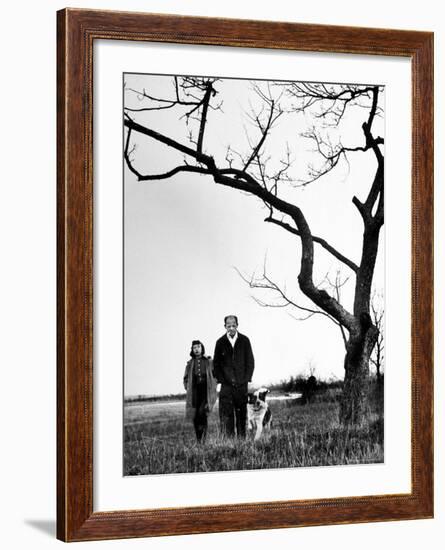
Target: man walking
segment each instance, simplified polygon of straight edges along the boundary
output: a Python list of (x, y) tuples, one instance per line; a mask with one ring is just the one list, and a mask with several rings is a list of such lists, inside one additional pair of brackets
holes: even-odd
[(254, 358), (250, 342), (248, 337), (238, 332), (238, 318), (234, 315), (225, 316), (224, 322), (226, 334), (217, 340), (214, 353), (214, 372), (217, 382), (221, 384), (221, 388), (219, 396), (219, 408), (221, 427), (222, 432), (229, 436), (234, 436), (236, 427), (236, 432), (239, 437), (245, 437), (246, 433), (248, 384), (251, 381), (254, 369)]

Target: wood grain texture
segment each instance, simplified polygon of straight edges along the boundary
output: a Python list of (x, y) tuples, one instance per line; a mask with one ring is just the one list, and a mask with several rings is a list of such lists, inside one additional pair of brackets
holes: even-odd
[[(58, 196), (57, 236), (58, 258), (58, 313), (57, 526), (57, 537), (63, 541), (89, 540), (348, 523), (427, 518), (433, 515), (433, 166), (433, 34), (424, 32), (191, 17), (68, 9), (58, 12), (57, 98)], [(97, 39), (109, 39), (215, 45), (410, 57), (412, 62), (412, 416), (412, 492), (404, 495), (372, 495), (368, 497), (275, 502), (166, 509), (93, 513), (93, 321), (93, 245), (92, 80), (93, 42)]]

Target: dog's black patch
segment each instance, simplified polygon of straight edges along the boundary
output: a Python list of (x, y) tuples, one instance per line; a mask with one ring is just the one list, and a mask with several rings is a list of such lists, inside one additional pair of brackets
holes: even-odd
[(265, 413), (263, 419), (263, 427), (267, 425), (270, 421), (272, 414), (269, 408), (268, 408)]
[(258, 396), (261, 401), (265, 402), (266, 400), (266, 396), (268, 392), (269, 391), (263, 391), (265, 392), (260, 392)]

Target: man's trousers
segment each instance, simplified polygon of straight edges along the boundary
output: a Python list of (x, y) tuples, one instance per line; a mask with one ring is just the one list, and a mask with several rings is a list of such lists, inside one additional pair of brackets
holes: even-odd
[(219, 396), (219, 410), (221, 430), (226, 436), (234, 436), (236, 427), (236, 433), (238, 437), (245, 437), (246, 433), (247, 411), (247, 384), (236, 386), (226, 384), (222, 384)]

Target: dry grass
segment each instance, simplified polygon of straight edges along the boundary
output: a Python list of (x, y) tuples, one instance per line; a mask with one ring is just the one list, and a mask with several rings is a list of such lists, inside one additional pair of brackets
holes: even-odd
[(255, 443), (250, 436), (245, 440), (224, 438), (219, 432), (217, 409), (209, 416), (209, 433), (204, 446), (196, 443), (192, 423), (184, 419), (184, 402), (175, 405), (163, 404), (126, 404), (125, 410), (124, 449), (124, 475), (156, 474), (278, 468), (374, 463), (383, 462), (383, 417), (374, 410), (369, 415), (369, 419), (363, 426), (346, 429), (338, 424), (338, 403), (336, 399), (318, 401), (304, 406), (299, 400), (269, 403), (273, 413), (273, 425), (271, 430)]

